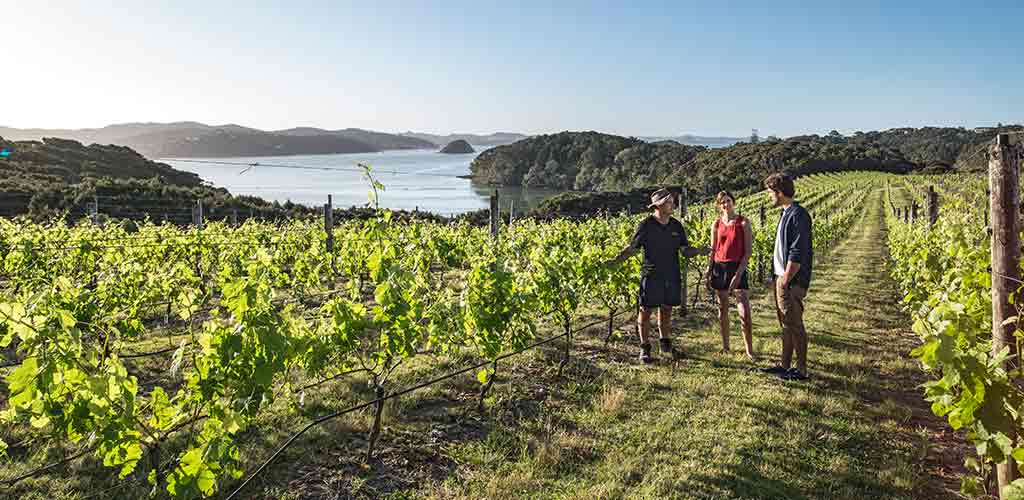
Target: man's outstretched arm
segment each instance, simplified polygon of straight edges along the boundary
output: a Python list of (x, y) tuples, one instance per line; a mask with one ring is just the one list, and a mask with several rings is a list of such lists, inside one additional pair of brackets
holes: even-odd
[(627, 259), (639, 252), (639, 248), (631, 244), (625, 247), (616, 257), (605, 262), (606, 266), (614, 266), (620, 264)]
[(689, 247), (689, 246), (682, 249), (682, 252), (685, 257), (690, 258), (695, 257), (701, 255), (706, 255), (710, 254), (711, 250), (709, 247)]

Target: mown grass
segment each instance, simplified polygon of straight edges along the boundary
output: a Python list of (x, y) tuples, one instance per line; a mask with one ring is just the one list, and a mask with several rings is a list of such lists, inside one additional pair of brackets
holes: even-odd
[[(755, 299), (756, 345), (763, 355), (757, 367), (745, 361), (740, 354), (717, 355), (720, 344), (713, 325), (682, 332), (682, 342), (693, 357), (675, 371), (665, 366), (642, 368), (629, 362), (596, 361), (601, 375), (586, 387), (564, 386), (568, 399), (578, 390), (575, 403), (548, 409), (537, 420), (558, 423), (553, 427), (520, 422), (518, 426), (493, 430), (505, 438), (455, 446), (460, 465), (445, 480), (419, 488), (417, 495), (424, 498), (864, 498), (940, 498), (956, 496), (932, 476), (923, 460), (924, 439), (907, 401), (923, 407), (914, 384), (919, 375), (915, 362), (905, 356), (911, 341), (905, 336), (905, 318), (894, 304), (893, 288), (884, 273), (886, 256), (880, 198), (876, 192), (863, 219), (844, 242), (820, 265), (808, 300), (806, 319), (811, 338), (809, 383), (785, 382), (762, 374), (755, 368), (769, 365), (780, 347), (770, 295)], [(505, 461), (484, 459), (504, 455)]]
[[(918, 390), (919, 369), (906, 355), (910, 347), (905, 316), (897, 309), (893, 287), (885, 275), (884, 227), (880, 193), (874, 193), (852, 235), (818, 263), (805, 317), (810, 335), (810, 382), (786, 382), (759, 372), (775, 360), (780, 346), (771, 295), (759, 290), (754, 299), (755, 347), (762, 357), (753, 364), (738, 349), (723, 356), (712, 309), (706, 303), (686, 318), (676, 318), (672, 329), (689, 359), (675, 364), (662, 358), (653, 366), (638, 365), (631, 318), (620, 322), (625, 338), (604, 346), (602, 326), (578, 337), (565, 375), (556, 375), (561, 346), (552, 345), (502, 363), (483, 414), (476, 410), (477, 383), (471, 374), (389, 402), (385, 407), (384, 428), (373, 460), (363, 461), (372, 412), (351, 414), (310, 430), (248, 489), (244, 498), (417, 498), (440, 499), (483, 498), (944, 498), (953, 496), (933, 473)], [(318, 415), (373, 398), (372, 391), (359, 376), (332, 382), (309, 392), (300, 407), (278, 401), (243, 438), (243, 455), (251, 471), (293, 432)], [(19, 485), (11, 498), (83, 498), (99, 492), (101, 498), (137, 498), (149, 492), (139, 477), (119, 481), (91, 459)], [(402, 369), (392, 387), (400, 387), (470, 364), (470, 358), (424, 357)], [(590, 311), (582, 320), (600, 318), (601, 311)], [(104, 489), (121, 487), (105, 496)]]

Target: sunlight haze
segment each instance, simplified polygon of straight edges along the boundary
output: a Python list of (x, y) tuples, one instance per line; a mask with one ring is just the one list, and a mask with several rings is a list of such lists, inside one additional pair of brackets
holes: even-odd
[(797, 2), (731, 2), (727, 7), (710, 2), (648, 2), (634, 8), (599, 2), (509, 4), (452, 2), (430, 5), (420, 2), (306, 2), (237, 4), (222, 2), (5, 2), (0, 40), (4, 53), (3, 103), (0, 126), (62, 128), (99, 127), (113, 123), (193, 121), (215, 124), (235, 123), (267, 130), (301, 126), (329, 128), (356, 127), (387, 131), (544, 133), (565, 130), (593, 130), (624, 135), (713, 134), (744, 136), (757, 127), (765, 134), (826, 133), (839, 125), (843, 132), (923, 125), (976, 126), (1020, 120), (1024, 105), (1015, 97), (1024, 67), (1013, 53), (1024, 8), (1014, 1), (974, 8), (955, 2), (918, 2), (916, 7), (864, 2), (852, 6), (818, 3), (810, 9)]

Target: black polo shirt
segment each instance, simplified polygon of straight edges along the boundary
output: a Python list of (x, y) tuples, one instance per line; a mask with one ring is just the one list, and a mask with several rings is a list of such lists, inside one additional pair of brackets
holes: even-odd
[(643, 249), (643, 261), (641, 269), (641, 276), (653, 276), (668, 279), (680, 279), (680, 268), (678, 254), (680, 250), (689, 246), (688, 240), (684, 227), (677, 219), (670, 217), (666, 224), (661, 224), (653, 214), (641, 222), (631, 242), (632, 246)]

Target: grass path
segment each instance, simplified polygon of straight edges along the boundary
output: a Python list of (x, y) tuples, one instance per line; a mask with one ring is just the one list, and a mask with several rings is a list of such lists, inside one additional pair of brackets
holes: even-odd
[[(739, 354), (720, 355), (716, 326), (709, 321), (696, 327), (679, 324), (674, 329), (691, 358), (674, 369), (668, 365), (637, 366), (633, 340), (604, 353), (597, 341), (581, 347), (583, 353), (565, 382), (551, 392), (534, 413), (493, 427), (485, 436), (446, 447), (440, 453), (454, 462), (445, 475), (392, 495), (397, 497), (474, 498), (952, 498), (948, 481), (940, 477), (944, 453), (927, 444), (932, 423), (916, 386), (921, 375), (914, 361), (905, 357), (913, 343), (906, 333), (906, 317), (895, 304), (895, 289), (885, 273), (887, 253), (880, 191), (870, 195), (864, 214), (847, 239), (819, 262), (807, 302), (805, 318), (810, 337), (809, 360), (810, 382), (785, 382), (757, 371), (774, 360), (780, 346), (770, 292), (754, 299), (755, 347), (763, 356), (755, 367)], [(521, 385), (541, 382), (516, 370), (512, 382), (500, 387), (492, 400), (494, 419), (527, 400), (532, 392)], [(733, 351), (742, 345), (738, 337), (733, 339)]]

